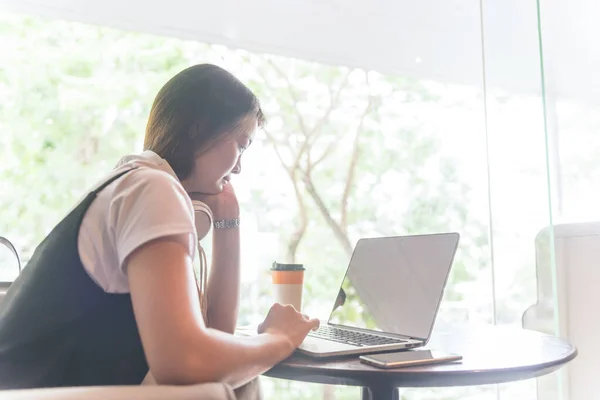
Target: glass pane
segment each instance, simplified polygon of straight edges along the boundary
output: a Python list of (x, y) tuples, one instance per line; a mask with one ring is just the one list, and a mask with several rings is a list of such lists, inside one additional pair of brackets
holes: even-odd
[[(600, 3), (592, 0), (577, 0), (570, 2), (539, 0), (541, 22), (540, 36), (542, 40), (544, 58), (546, 131), (549, 143), (548, 153), (552, 200), (552, 208), (555, 263), (550, 271), (555, 280), (553, 289), (538, 293), (541, 301), (548, 305), (548, 294), (552, 293), (555, 321), (554, 332), (569, 339), (578, 349), (579, 355), (575, 360), (556, 374), (538, 380), (539, 398), (584, 399), (597, 390), (597, 377), (591, 372), (600, 369), (600, 363), (595, 355), (600, 351), (597, 338), (600, 333), (600, 324), (597, 319), (590, 319), (586, 309), (599, 300), (596, 282), (600, 281), (600, 271), (596, 261), (600, 255), (598, 244), (600, 240), (600, 214), (597, 206), (600, 195), (597, 185), (598, 167), (597, 155), (600, 144), (598, 137), (600, 102), (600, 82), (594, 78), (600, 64), (600, 51), (594, 40), (600, 33), (594, 17), (600, 14)], [(540, 320), (548, 320), (548, 315), (540, 315)]]

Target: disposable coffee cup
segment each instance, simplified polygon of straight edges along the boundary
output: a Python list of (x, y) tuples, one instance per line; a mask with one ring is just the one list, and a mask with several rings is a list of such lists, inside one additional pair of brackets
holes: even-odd
[(297, 311), (301, 311), (304, 273), (305, 269), (302, 264), (285, 264), (274, 262), (271, 268), (272, 283), (274, 302), (285, 305), (289, 304), (293, 306)]

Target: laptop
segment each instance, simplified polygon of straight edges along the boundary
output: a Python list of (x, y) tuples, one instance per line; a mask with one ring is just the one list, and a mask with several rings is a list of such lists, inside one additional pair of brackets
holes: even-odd
[(319, 358), (363, 354), (415, 348), (426, 345), (430, 337), (459, 241), (459, 233), (442, 233), (436, 234), (417, 235), (360, 239), (356, 245), (341, 286), (334, 299), (334, 305), (327, 322), (322, 324), (318, 330), (310, 333), (296, 351), (300, 353)]

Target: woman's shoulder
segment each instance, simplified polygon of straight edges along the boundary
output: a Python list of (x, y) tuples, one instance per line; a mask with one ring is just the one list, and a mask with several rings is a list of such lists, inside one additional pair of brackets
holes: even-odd
[(178, 179), (167, 172), (163, 170), (146, 166), (135, 166), (131, 167), (131, 171), (125, 173), (123, 181), (129, 181), (130, 184), (134, 183), (147, 185), (152, 184), (152, 185), (156, 184), (175, 187), (184, 189)]
[(177, 176), (166, 160), (165, 160), (152, 151), (145, 151), (138, 155), (128, 155), (121, 158), (112, 174), (118, 174), (129, 170), (122, 181), (131, 183), (144, 184), (159, 184), (171, 186), (183, 190), (183, 188)]
[(139, 200), (146, 200), (151, 201), (155, 198), (159, 198), (166, 206), (169, 201), (176, 201), (188, 208), (192, 208), (192, 204), (190, 199), (182, 185), (177, 179), (167, 172), (158, 169), (142, 166), (134, 168), (117, 181), (113, 189), (111, 198), (126, 197), (130, 199), (139, 197)]

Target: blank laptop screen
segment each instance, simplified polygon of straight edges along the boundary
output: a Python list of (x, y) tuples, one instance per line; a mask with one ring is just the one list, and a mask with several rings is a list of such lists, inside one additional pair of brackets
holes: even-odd
[(427, 339), (431, 332), (460, 236), (455, 233), (363, 239), (358, 241), (329, 319), (329, 323), (393, 333), (420, 339)]

